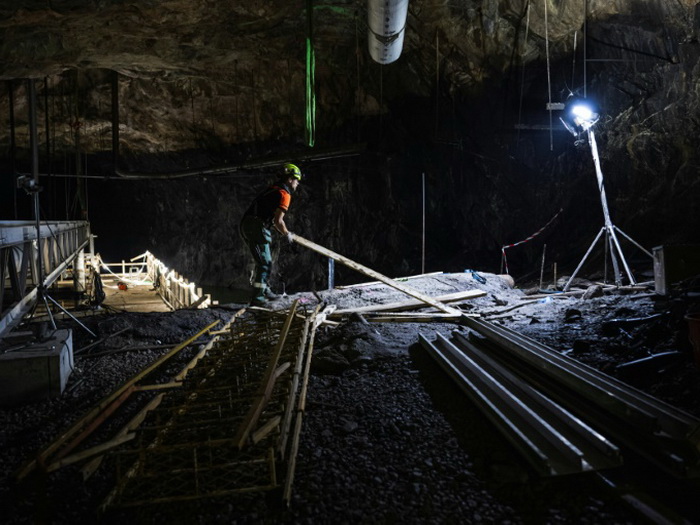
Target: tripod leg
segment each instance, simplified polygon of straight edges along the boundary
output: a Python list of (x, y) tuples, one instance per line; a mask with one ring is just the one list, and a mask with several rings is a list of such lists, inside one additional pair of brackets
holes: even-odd
[(636, 280), (634, 278), (626, 260), (623, 253), (613, 227), (610, 230), (610, 234), (611, 238), (614, 243), (614, 246), (619, 254), (628, 277), (629, 281), (632, 285), (636, 284)]
[(607, 231), (606, 230), (605, 239), (603, 243), (604, 245), (604, 258), (603, 260), (604, 264), (603, 283), (607, 283), (608, 259), (609, 253), (611, 248)]
[[(47, 296), (49, 300), (50, 300), (64, 313), (70, 317), (78, 324), (90, 334), (96, 338), (97, 336), (74, 316), (51, 297)], [(53, 323), (53, 317), (52, 320)], [(55, 330), (55, 324), (54, 327)]]
[(47, 300), (47, 296), (44, 292), (40, 293), (40, 294), (44, 303), (51, 325), (54, 330), (58, 329), (57, 328), (53, 315), (51, 311)]
[(598, 241), (606, 228), (602, 227), (588, 249), (584, 256), (579, 263), (579, 264), (567, 282), (562, 291), (568, 291), (570, 286), (572, 282), (588, 257), (592, 251), (595, 245)]
[(46, 298), (45, 292), (41, 286), (37, 291), (37, 297), (34, 302), (28, 317), (27, 318), (27, 322), (31, 322), (34, 318), (37, 313), (37, 309), (40, 303), (40, 301), (43, 302), (45, 308), (53, 329), (56, 330), (56, 324)]
[(615, 225), (613, 225), (613, 228), (624, 237), (638, 248), (650, 257), (654, 258), (653, 257), (653, 254), (647, 250), (638, 243)]
[[(616, 286), (622, 286), (622, 275), (620, 271), (619, 263), (617, 258), (615, 249), (616, 245), (616, 238), (615, 238), (611, 228), (606, 228), (606, 242), (608, 243), (610, 256), (613, 266), (614, 275), (614, 279)], [(623, 261), (624, 263), (624, 256)]]

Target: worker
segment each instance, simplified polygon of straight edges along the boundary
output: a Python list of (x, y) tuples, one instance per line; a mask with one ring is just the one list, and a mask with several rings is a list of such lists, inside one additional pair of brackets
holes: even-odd
[(289, 243), (293, 242), (294, 237), (285, 224), (284, 217), (289, 208), (291, 200), (291, 195), (297, 188), (302, 178), (301, 170), (295, 164), (287, 163), (283, 167), (278, 181), (269, 187), (255, 198), (243, 216), (240, 226), (240, 233), (250, 250), (255, 262), (255, 272), (253, 282), (253, 292), (250, 304), (257, 306), (265, 305), (268, 299), (273, 299), (277, 296), (269, 289), (268, 282), (272, 265), (272, 259), (270, 247), (272, 238), (271, 227), (275, 228)]

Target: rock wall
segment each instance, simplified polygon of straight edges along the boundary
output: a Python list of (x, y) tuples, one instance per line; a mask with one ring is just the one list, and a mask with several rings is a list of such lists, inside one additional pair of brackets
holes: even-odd
[[(603, 115), (595, 128), (613, 222), (647, 248), (670, 242), (700, 242), (700, 222), (693, 208), (700, 195), (698, 150), (700, 49), (695, 1), (588, 0), (584, 56), (583, 11), (578, 3), (549, 0), (545, 3), (522, 0), (473, 0), (460, 4), (412, 1), (404, 53), (396, 64), (382, 68), (367, 58), (358, 24), (361, 5), (316, 9), (316, 149), (364, 142), (367, 150), (360, 156), (301, 163), (307, 175), (288, 216), (291, 230), (391, 276), (421, 272), (425, 183), (425, 271), (475, 269), (502, 272), (501, 247), (529, 237), (555, 218), (534, 240), (508, 250), (509, 269), (517, 276), (538, 275), (545, 243), (548, 266), (556, 260), (561, 272), (571, 271), (603, 223), (590, 149), (563, 130), (556, 112), (546, 112), (545, 104), (585, 94), (598, 103)], [(262, 2), (256, 8), (197, 2), (75, 2), (50, 9), (38, 1), (0, 10), (2, 79), (38, 74), (41, 170), (53, 173), (87, 172), (90, 176), (111, 176), (111, 77), (119, 70), (121, 169), (155, 173), (212, 166), (309, 151), (305, 146), (304, 15), (298, 4)], [(273, 176), (271, 168), (221, 177), (141, 181), (88, 181), (89, 215), (106, 251), (115, 258), (134, 256), (148, 248), (197, 283), (245, 287), (249, 257), (237, 234), (237, 224), (248, 202)], [(29, 172), (26, 98), (22, 81), (4, 84), (13, 95), (15, 144), (10, 141), (10, 125), (0, 127), (0, 148), (3, 154), (3, 216), (11, 218), (14, 172)], [(290, 290), (326, 287), (326, 260), (299, 248), (275, 245), (277, 263), (272, 283)], [(47, 182), (46, 208), (58, 218), (77, 213), (73, 180)], [(339, 281), (363, 280), (358, 275), (337, 267)], [(10, 116), (10, 96), (0, 99), (0, 114)], [(645, 256), (634, 255), (641, 271), (649, 266)], [(30, 209), (20, 203), (20, 215)]]

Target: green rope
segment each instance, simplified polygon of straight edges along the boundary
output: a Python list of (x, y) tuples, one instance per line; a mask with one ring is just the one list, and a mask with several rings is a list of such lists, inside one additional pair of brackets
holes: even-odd
[(313, 147), (315, 142), (316, 112), (315, 81), (315, 55), (313, 43), (313, 34), (312, 15), (313, 13), (312, 0), (308, 0), (307, 5), (308, 29), (308, 35), (306, 41), (306, 141), (308, 146)]

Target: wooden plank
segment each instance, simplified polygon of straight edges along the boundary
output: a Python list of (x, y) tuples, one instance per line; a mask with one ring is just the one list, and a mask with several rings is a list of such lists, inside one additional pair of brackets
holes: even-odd
[[(347, 315), (353, 313), (377, 312), (386, 311), (395, 311), (415, 309), (425, 306), (424, 301), (418, 300), (413, 300), (409, 301), (381, 304), (374, 304), (356, 308), (352, 308), (340, 310), (336, 310), (331, 316)], [(434, 301), (438, 301), (444, 303), (459, 301), (485, 296), (486, 292), (479, 290), (469, 290), (440, 296), (432, 298)], [(459, 317), (460, 313), (452, 313), (446, 312), (450, 315), (455, 315)]]
[(296, 361), (291, 380), (288, 387), (288, 402), (286, 406), (277, 447), (279, 452), (279, 456), (281, 460), (286, 460), (286, 448), (298, 388), (302, 370), (307, 340), (311, 326), (320, 309), (321, 305), (317, 305), (311, 316), (306, 319), (303, 330), (301, 339), (298, 345)]
[[(444, 272), (439, 271), (409, 276), (395, 278), (394, 280), (403, 282), (404, 281), (425, 277), (438, 275), (442, 275)], [(374, 281), (366, 282), (349, 285), (337, 286), (336, 289), (346, 289), (369, 286), (381, 283), (383, 281), (378, 281)]]
[(278, 415), (270, 420), (259, 429), (252, 434), (251, 440), (253, 444), (256, 444), (266, 437), (270, 432), (278, 427), (282, 418)]
[(95, 446), (80, 452), (71, 455), (61, 459), (51, 464), (47, 468), (47, 472), (52, 472), (61, 468), (78, 462), (96, 455), (101, 454), (135, 438), (135, 433), (121, 435), (107, 442)]
[(148, 391), (162, 390), (167, 389), (180, 388), (183, 386), (183, 382), (171, 381), (173, 382), (155, 384), (143, 385), (138, 385), (134, 387), (134, 390), (139, 392)]
[(390, 278), (352, 260), (304, 238), (294, 234), (294, 242), (332, 259), (372, 278), (380, 281), (402, 292), (436, 308), (446, 313), (457, 314), (461, 312), (459, 310), (450, 307), (410, 287), (396, 281)]
[(315, 312), (311, 331), (309, 337), (309, 342), (304, 361), (304, 366), (301, 381), (301, 386), (297, 404), (296, 418), (294, 428), (292, 432), (292, 437), (290, 449), (287, 461), (287, 471), (283, 493), (283, 499), (289, 507), (291, 500), (291, 491), (295, 473), (298, 450), (303, 418), (305, 412), (311, 362), (313, 353), (316, 329), (319, 324), (319, 318), (323, 319), (327, 315), (335, 310), (335, 305), (328, 305), (319, 315), (317, 307)]
[[(162, 401), (164, 397), (163, 393), (157, 395), (134, 416), (114, 437), (112, 441), (116, 440), (128, 434), (139, 426), (145, 419), (149, 411), (155, 409)], [(94, 458), (81, 468), (84, 482), (99, 468), (103, 460), (104, 456), (101, 455)]]
[(458, 315), (442, 314), (438, 314), (435, 316), (396, 316), (388, 315), (372, 317), (366, 317), (367, 322), (382, 323), (389, 323), (406, 322), (419, 323), (442, 322), (459, 322), (464, 314), (457, 316)]
[(203, 295), (199, 297), (200, 298), (193, 302), (187, 307), (190, 309), (198, 309), (204, 302), (210, 298), (208, 294), (207, 295)]
[(202, 359), (213, 346), (217, 342), (219, 341), (222, 335), (229, 334), (231, 331), (231, 327), (235, 320), (247, 310), (243, 307), (235, 313), (221, 330), (213, 331), (208, 332), (214, 336), (181, 371), (174, 379), (176, 381), (183, 381), (190, 370), (196, 366), (200, 359)]
[(276, 379), (275, 372), (277, 369), (279, 359), (298, 306), (298, 300), (295, 300), (290, 307), (288, 316), (282, 328), (276, 345), (271, 356), (263, 379), (260, 386), (257, 396), (237, 431), (234, 439), (239, 449), (244, 447), (249, 437), (272, 393)]
[(283, 500), (288, 507), (291, 502), (291, 497), (292, 487), (294, 479), (296, 467), (296, 460), (298, 453), (299, 442), (302, 428), (303, 412), (298, 411), (293, 432), (291, 449), (287, 469), (287, 473), (283, 493)]

